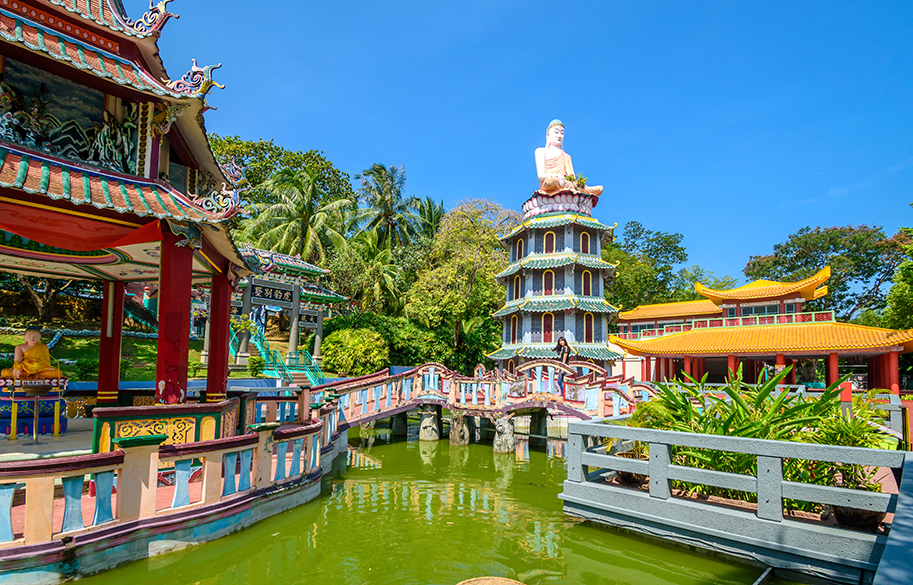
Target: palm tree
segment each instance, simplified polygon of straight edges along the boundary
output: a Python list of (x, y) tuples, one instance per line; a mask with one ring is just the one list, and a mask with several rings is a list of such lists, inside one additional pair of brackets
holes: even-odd
[(443, 202), (435, 203), (429, 196), (424, 199), (417, 202), (416, 209), (418, 221), (418, 234), (429, 239), (433, 239), (439, 228), (445, 212)]
[(351, 244), (358, 252), (365, 264), (365, 271), (370, 277), (371, 286), (362, 292), (361, 305), (365, 309), (381, 310), (386, 307), (394, 313), (398, 313), (402, 307), (402, 294), (398, 293), (396, 284), (399, 280), (401, 269), (394, 261), (392, 250), (382, 244), (378, 230), (363, 231)]
[(345, 239), (334, 226), (341, 213), (353, 205), (349, 199), (339, 199), (321, 206), (319, 202), (323, 196), (316, 185), (316, 174), (308, 169), (297, 169), (285, 168), (278, 171), (258, 187), (272, 193), (273, 201), (254, 205), (253, 218), (242, 231), (241, 238), (261, 248), (290, 255), (297, 255), (306, 260), (321, 262), (325, 261), (327, 248), (345, 245)]
[(412, 213), (417, 203), (416, 197), (405, 197), (403, 193), (406, 179), (404, 167), (387, 167), (377, 163), (354, 177), (362, 183), (357, 192), (362, 203), (366, 206), (356, 212), (356, 219), (363, 226), (362, 231), (377, 231), (379, 242), (387, 249), (406, 243), (414, 236), (417, 217)]

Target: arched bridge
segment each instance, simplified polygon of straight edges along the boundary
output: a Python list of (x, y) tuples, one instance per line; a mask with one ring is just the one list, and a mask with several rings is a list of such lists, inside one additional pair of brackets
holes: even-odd
[(629, 413), (636, 403), (648, 399), (653, 393), (652, 387), (629, 378), (609, 375), (606, 370), (588, 362), (572, 362), (566, 364), (553, 360), (542, 359), (528, 362), (518, 368), (516, 374), (477, 366), (473, 376), (465, 376), (437, 363), (429, 363), (413, 368), (388, 368), (372, 374), (313, 387), (311, 395), (320, 400), (325, 396), (338, 399), (339, 429), (343, 430), (417, 409), (448, 408), (454, 416), (478, 416), (496, 421), (517, 415), (549, 411), (583, 419)]

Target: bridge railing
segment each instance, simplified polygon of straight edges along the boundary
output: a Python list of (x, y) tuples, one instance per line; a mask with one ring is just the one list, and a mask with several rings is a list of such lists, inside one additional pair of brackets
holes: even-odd
[[(573, 422), (568, 425), (568, 476), (562, 495), (566, 512), (651, 533), (688, 534), (691, 542), (695, 533), (711, 536), (714, 541), (724, 538), (732, 542), (750, 542), (781, 551), (805, 551), (820, 559), (829, 558), (829, 562), (850, 564), (873, 571), (885, 536), (831, 527), (825, 529), (797, 519), (784, 518), (784, 498), (875, 512), (893, 513), (897, 506), (897, 493), (882, 493), (784, 480), (783, 468), (786, 459), (901, 469), (910, 453), (904, 452), (688, 433), (630, 427), (622, 425), (626, 416), (613, 419)], [(755, 458), (757, 471), (753, 476), (693, 467), (673, 459), (673, 447), (719, 451)], [(673, 480), (756, 494), (756, 509), (735, 509), (689, 498), (673, 490)], [(636, 441), (648, 446), (648, 460), (630, 459), (609, 454), (605, 444)], [(648, 492), (609, 482), (618, 471), (648, 476)]]
[[(107, 453), (5, 463), (0, 470), (0, 549), (39, 544), (69, 536), (80, 537), (88, 533), (150, 518), (166, 517), (173, 512), (200, 508), (216, 514), (221, 511), (220, 503), (243, 494), (307, 477), (309, 481), (319, 481), (320, 452), (331, 446), (332, 433), (324, 432), (332, 410), (331, 406), (318, 418), (278, 429), (278, 423), (255, 425), (248, 434), (192, 443), (161, 445), (166, 435), (154, 435), (116, 439), (117, 449)], [(166, 463), (174, 469), (168, 481), (160, 481), (160, 463)], [(56, 482), (62, 483), (62, 495), (55, 493)], [(171, 502), (161, 507), (158, 502)]]

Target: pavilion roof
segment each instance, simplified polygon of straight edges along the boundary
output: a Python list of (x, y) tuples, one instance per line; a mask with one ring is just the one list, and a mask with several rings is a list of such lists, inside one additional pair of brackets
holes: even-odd
[(700, 299), (702, 300), (645, 305), (641, 305), (629, 311), (619, 312), (618, 320), (630, 321), (654, 319), (663, 319), (677, 317), (702, 316), (720, 314), (721, 310), (719, 306), (709, 299)]
[(913, 350), (913, 330), (902, 331), (833, 322), (818, 323), (710, 328), (701, 328), (648, 339), (628, 340), (615, 336), (610, 336), (610, 342), (636, 355), (659, 356), (713, 356), (749, 354), (763, 354), (767, 355), (785, 353), (817, 354), (835, 352), (855, 353), (901, 346), (904, 352)]
[(509, 302), (491, 316), (498, 318), (517, 312), (531, 313), (561, 311), (574, 309), (597, 313), (613, 313), (618, 310), (600, 297), (589, 297), (573, 295), (565, 295), (561, 296), (544, 296), (525, 298)]
[(606, 226), (590, 216), (576, 213), (566, 212), (557, 212), (539, 215), (533, 217), (525, 220), (518, 226), (510, 232), (500, 237), (501, 242), (509, 240), (519, 233), (529, 229), (542, 229), (561, 226), (569, 224), (574, 224), (595, 229), (599, 232), (613, 230), (615, 226)]
[(239, 249), (242, 257), (251, 269), (261, 274), (285, 274), (291, 276), (325, 276), (329, 271), (306, 262), (297, 257), (266, 250), (262, 250), (247, 244)]
[(175, 99), (180, 99), (199, 96), (173, 90), (152, 76), (141, 62), (135, 59), (127, 59), (118, 55), (116, 45), (112, 42), (99, 39), (94, 42), (111, 44), (108, 50), (94, 47), (78, 38), (61, 32), (52, 27), (31, 20), (25, 15), (6, 9), (0, 8), (0, 38), (13, 44), (21, 46), (33, 52), (43, 53), (58, 61), (94, 75), (147, 94)]
[(699, 283), (695, 283), (695, 290), (718, 305), (726, 301), (734, 300), (760, 300), (781, 297), (786, 295), (797, 294), (808, 300), (813, 300), (827, 295), (827, 287), (820, 286), (831, 276), (830, 266), (826, 266), (813, 276), (800, 281), (791, 283), (762, 280), (758, 280), (734, 289), (724, 290), (717, 290), (711, 289)]
[(47, 0), (52, 4), (63, 8), (68, 12), (82, 19), (124, 35), (140, 38), (155, 35), (170, 15), (166, 12), (162, 12), (163, 6), (172, 0), (160, 1), (159, 6), (153, 7), (138, 21), (134, 22), (130, 20), (120, 0)]
[(29, 193), (43, 195), (55, 200), (64, 200), (77, 205), (87, 204), (99, 209), (109, 209), (122, 213), (194, 222), (215, 223), (222, 221), (221, 217), (203, 208), (166, 183), (102, 170), (65, 161), (37, 151), (32, 151), (0, 141), (0, 186), (16, 189)]
[(304, 301), (318, 303), (336, 303), (345, 301), (346, 297), (318, 285), (307, 283), (301, 283), (301, 300)]
[[(487, 355), (492, 360), (504, 360), (519, 356), (532, 359), (539, 358), (557, 358), (557, 354), (554, 349), (554, 344), (520, 344), (501, 348)], [(615, 360), (621, 358), (620, 354), (610, 351), (606, 346), (597, 344), (571, 344), (571, 350), (573, 355), (585, 358), (605, 360)]]
[(615, 270), (615, 265), (604, 261), (598, 255), (582, 254), (567, 252), (562, 252), (553, 254), (538, 254), (529, 256), (511, 264), (496, 277), (503, 278), (516, 273), (523, 269), (544, 269), (561, 267), (572, 264), (576, 264), (584, 267), (602, 270)]

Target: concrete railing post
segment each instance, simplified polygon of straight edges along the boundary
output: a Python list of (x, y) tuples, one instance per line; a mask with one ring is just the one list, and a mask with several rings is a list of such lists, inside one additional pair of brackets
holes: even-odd
[(669, 445), (656, 443), (649, 443), (649, 473), (650, 479), (649, 492), (651, 497), (662, 499), (669, 499), (671, 496), (671, 491), (670, 482), (668, 478), (668, 467), (671, 462), (671, 454)]
[(253, 468), (255, 471), (255, 479), (254, 484), (257, 489), (263, 489), (270, 485), (272, 477), (272, 458), (273, 436), (274, 432), (281, 424), (274, 422), (266, 422), (247, 426), (248, 428), (258, 434), (258, 443), (254, 450), (253, 459)]
[(113, 443), (124, 452), (124, 463), (118, 475), (117, 498), (118, 518), (124, 522), (153, 517), (156, 511), (156, 491), (158, 478), (159, 456), (159, 446), (168, 438), (165, 434), (114, 439)]
[(757, 458), (757, 484), (758, 518), (779, 522), (783, 520), (782, 488), (783, 476), (782, 461), (779, 457), (759, 456)]

